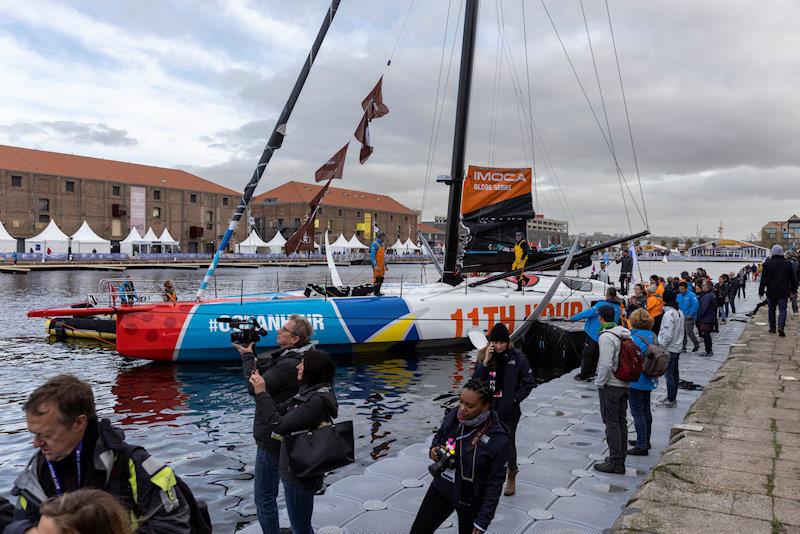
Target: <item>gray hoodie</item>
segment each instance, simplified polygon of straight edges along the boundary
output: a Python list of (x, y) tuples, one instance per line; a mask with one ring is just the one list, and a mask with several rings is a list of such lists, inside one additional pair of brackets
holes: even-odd
[(631, 338), (630, 331), (626, 328), (618, 325), (608, 330), (604, 330), (599, 337), (599, 357), (595, 381), (595, 385), (599, 388), (608, 385), (622, 387), (628, 387), (629, 383), (617, 379), (614, 375), (614, 370), (618, 367), (621, 344), (621, 338)]

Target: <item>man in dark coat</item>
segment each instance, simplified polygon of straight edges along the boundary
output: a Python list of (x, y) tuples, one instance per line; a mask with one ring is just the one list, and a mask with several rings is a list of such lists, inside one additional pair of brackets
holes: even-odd
[(772, 247), (772, 256), (764, 262), (762, 275), (759, 286), (759, 296), (767, 295), (768, 305), (769, 333), (776, 333), (776, 307), (778, 308), (777, 329), (780, 336), (785, 337), (784, 331), (787, 312), (787, 302), (791, 294), (796, 294), (798, 284), (796, 274), (784, 257), (782, 245), (777, 244)]
[(621, 263), (621, 270), (619, 279), (620, 285), (620, 293), (623, 295), (627, 295), (630, 281), (632, 277), (633, 263), (633, 259), (630, 255), (627, 250), (623, 250), (621, 257), (615, 260), (616, 263)]

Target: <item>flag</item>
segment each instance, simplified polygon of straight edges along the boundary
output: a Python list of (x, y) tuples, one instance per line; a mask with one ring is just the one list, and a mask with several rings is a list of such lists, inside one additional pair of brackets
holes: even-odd
[(362, 106), (364, 113), (360, 122), (354, 134), (356, 139), (362, 144), (359, 156), (359, 163), (364, 164), (374, 150), (370, 140), (369, 123), (375, 118), (381, 117), (389, 113), (389, 109), (384, 103), (382, 97), (382, 76), (376, 85), (363, 101)]
[(638, 270), (638, 260), (635, 247), (636, 246), (632, 245), (629, 248), (629, 253), (632, 259), (632, 274)]
[(348, 143), (335, 154), (321, 167), (315, 172), (315, 178), (316, 182), (320, 182), (332, 179), (341, 179), (343, 175), (343, 171), (348, 147), (349, 147), (349, 143)]
[(609, 256), (607, 251), (603, 253), (603, 260), (606, 265), (609, 265)]
[(284, 246), (285, 253), (290, 254), (300, 251), (309, 251), (314, 250), (314, 238), (313, 223), (320, 204), (321, 204), (333, 178), (330, 178), (326, 184), (309, 203), (309, 215), (305, 222), (298, 229), (287, 241)]

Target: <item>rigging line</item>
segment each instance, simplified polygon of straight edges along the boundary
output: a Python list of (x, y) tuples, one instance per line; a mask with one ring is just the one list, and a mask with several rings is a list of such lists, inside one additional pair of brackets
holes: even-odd
[(397, 36), (396, 41), (388, 59), (383, 71), (384, 75), (386, 71), (391, 64), (391, 61), (397, 49), (402, 35), (405, 28), (411, 11), (415, 0), (410, 0), (409, 6), (407, 10), (402, 24)]
[(436, 117), (439, 103), (439, 99), (443, 67), (447, 41), (447, 36), (449, 29), (451, 5), (452, 0), (448, 0), (448, 5), (445, 30), (443, 37), (439, 69), (437, 80), (437, 86), (430, 132), (429, 139), (428, 153), (426, 159), (425, 178), (420, 213), (424, 210), (428, 190), (430, 181), (430, 173), (432, 154), (433, 139), (436, 123)]
[[(542, 5), (554, 30), (554, 31), (564, 53), (575, 77), (580, 89), (604, 140), (610, 151), (611, 149), (610, 144), (597, 115), (593, 107), (583, 84), (581, 81), (573, 62), (559, 33), (552, 17), (545, 3), (545, 0), (541, 0)], [(612, 158), (618, 170), (622, 175), (629, 192), (633, 195), (627, 182), (624, 178), (624, 174), (614, 153), (612, 151)], [(645, 222), (644, 216), (636, 203), (633, 204), (643, 222)]]
[[(520, 0), (522, 15), (523, 39), (525, 55), (528, 101), (528, 112), (531, 118), (533, 117), (533, 103), (531, 89), (531, 83), (529, 63), (528, 52), (526, 23), (525, 6), (524, 0)], [(536, 161), (533, 143), (531, 149), (532, 175), (535, 209), (538, 209), (538, 195), (536, 185)], [(530, 137), (533, 139), (533, 132), (531, 127)]]
[[(599, 73), (588, 26), (583, 0), (580, 0), (580, 4), (588, 43), (598, 90), (606, 125), (607, 132), (610, 144), (610, 148), (615, 158), (616, 155), (612, 132), (610, 127), (610, 123), (608, 118), (607, 107), (605, 101), (599, 76)], [(618, 169), (617, 174), (626, 217), (629, 227), (630, 232), (633, 233), (632, 225), (625, 195), (619, 170)]]
[(493, 80), (493, 87), (492, 104), (490, 122), (490, 129), (489, 165), (493, 165), (495, 154), (496, 132), (498, 107), (500, 78), (501, 68), (501, 40), (499, 24), (499, 18), (497, 21), (497, 37), (495, 59), (495, 70)]
[(646, 226), (649, 228), (649, 221), (643, 192), (641, 179), (632, 131), (630, 120), (629, 111), (626, 96), (622, 79), (621, 70), (613, 28), (608, 1), (605, 2), (613, 48), (617, 67), (621, 91), (629, 134), (634, 162), (636, 171)]

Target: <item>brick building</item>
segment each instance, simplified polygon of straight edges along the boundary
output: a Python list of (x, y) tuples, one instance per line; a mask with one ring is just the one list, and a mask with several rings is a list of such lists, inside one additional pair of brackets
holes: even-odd
[[(373, 228), (377, 227), (385, 232), (389, 243), (398, 238), (404, 241), (410, 236), (413, 242), (417, 242), (416, 234), (419, 214), (388, 196), (340, 188), (331, 186), (318, 212), (315, 223), (315, 242), (324, 241), (324, 231), (329, 230), (331, 242), (341, 233), (348, 239), (355, 233), (367, 245), (374, 237)], [(287, 238), (303, 223), (308, 215), (308, 204), (321, 189), (320, 185), (291, 181), (257, 196), (250, 204), (251, 215), (255, 220), (256, 227), (263, 239), (268, 240), (279, 230)]]
[[(183, 252), (213, 252), (226, 228), (241, 193), (180, 170), (0, 145), (0, 219), (14, 238), (28, 238), (38, 234), (52, 219), (70, 236), (85, 219), (97, 234), (112, 241), (112, 246), (125, 238), (132, 226), (137, 226), (142, 234), (151, 226), (158, 236), (166, 226), (174, 238), (179, 241)], [(244, 232), (240, 230), (235, 237), (244, 239)]]
[(769, 221), (761, 228), (761, 244), (765, 247), (769, 248), (775, 244), (779, 244), (783, 245), (785, 249), (800, 249), (800, 217), (793, 215), (788, 220), (782, 221)]

